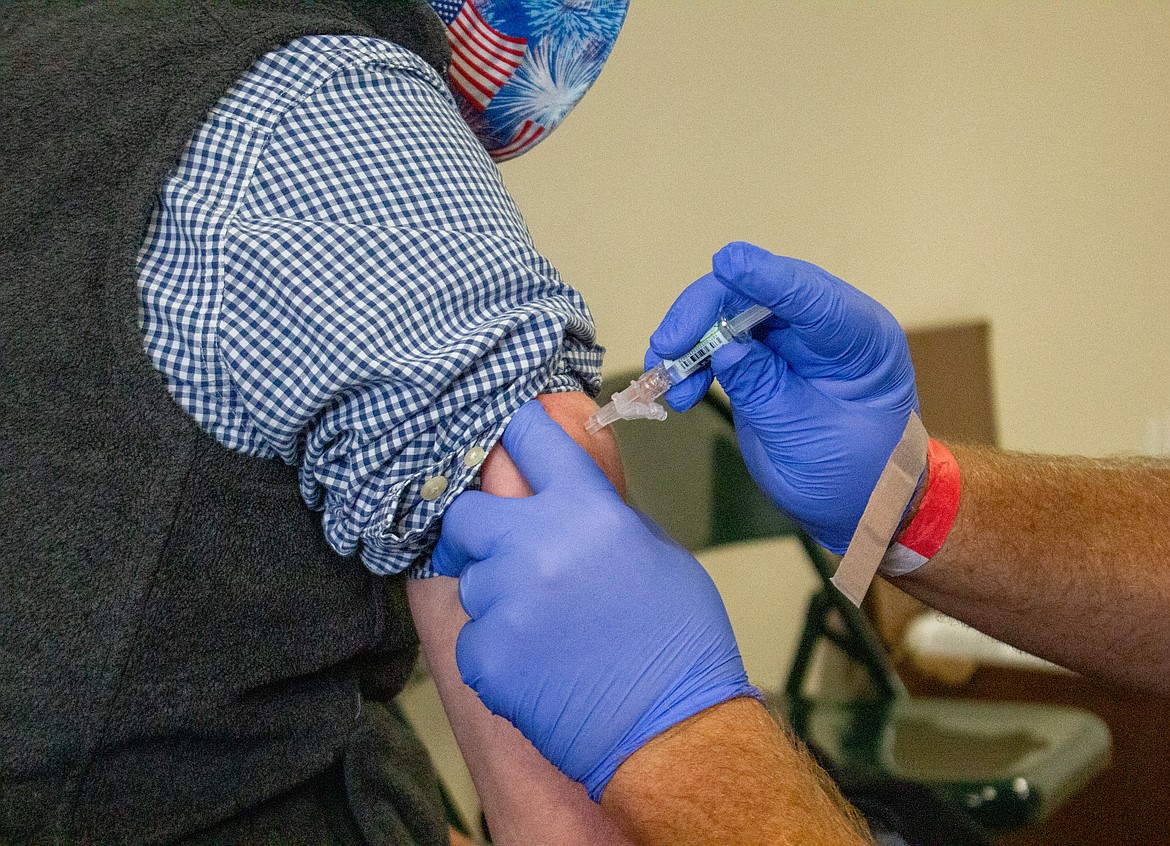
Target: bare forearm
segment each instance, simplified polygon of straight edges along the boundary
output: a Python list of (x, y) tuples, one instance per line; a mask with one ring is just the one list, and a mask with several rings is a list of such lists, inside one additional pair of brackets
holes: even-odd
[(894, 582), (903, 590), (999, 639), (1084, 674), (1145, 691), (1170, 693), (1170, 462), (1044, 457), (957, 446), (951, 448), (961, 468), (962, 490), (956, 524), (937, 555), (919, 570)]
[(793, 844), (871, 844), (865, 825), (807, 753), (783, 734), (762, 706), (753, 699), (735, 699), (705, 710), (650, 741), (620, 766), (602, 796), (602, 805), (641, 846), (682, 846), (718, 843)]

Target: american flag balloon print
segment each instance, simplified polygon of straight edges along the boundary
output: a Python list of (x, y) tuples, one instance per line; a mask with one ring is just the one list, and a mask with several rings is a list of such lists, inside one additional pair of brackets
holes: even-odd
[(545, 134), (545, 127), (535, 123), (531, 120), (525, 120), (512, 139), (502, 147), (492, 150), (491, 154), (496, 161), (502, 162), (520, 155), (535, 145)]
[(628, 10), (628, 0), (428, 0), (446, 28), (452, 55), (446, 78), (462, 117), (497, 163), (515, 157), (547, 138), (595, 81), (616, 39)]
[(449, 76), (451, 86), (459, 91), (471, 105), (484, 109), (525, 59), (526, 39), (503, 34), (488, 24), (480, 14), (473, 2), (467, 0), (446, 30), (452, 53)]

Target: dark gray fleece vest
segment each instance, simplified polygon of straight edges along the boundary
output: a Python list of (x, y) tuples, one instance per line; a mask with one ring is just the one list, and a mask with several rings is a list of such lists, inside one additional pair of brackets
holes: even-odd
[(263, 54), (305, 34), (374, 34), (407, 46), (443, 71), (448, 57), (442, 25), (424, 2), (316, 0), (108, 0), (33, 0), (3, 4), (0, 31), (0, 842), (163, 842), (218, 824), (331, 770), (362, 809), (361, 831), (384, 842), (445, 842), (433, 778), (415, 738), (361, 694), (388, 699), (402, 687), (418, 648), (399, 579), (376, 579), (355, 559), (343, 560), (326, 547), (318, 518), (299, 499), (294, 468), (233, 453), (203, 433), (172, 400), (141, 347), (134, 263), (155, 196), (186, 142), (215, 101)]

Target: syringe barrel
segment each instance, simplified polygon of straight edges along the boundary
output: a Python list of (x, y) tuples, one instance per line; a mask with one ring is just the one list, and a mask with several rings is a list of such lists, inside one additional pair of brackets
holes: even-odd
[(729, 330), (738, 341), (758, 324), (772, 315), (771, 310), (761, 305), (755, 305), (727, 320)]
[(746, 340), (751, 329), (772, 314), (765, 306), (755, 305), (730, 318), (723, 316), (700, 340), (692, 349), (679, 358), (665, 362), (667, 374), (673, 384), (677, 384), (705, 365), (715, 350), (733, 340)]
[(673, 385), (679, 383), (706, 364), (715, 350), (733, 340), (745, 340), (749, 330), (772, 314), (766, 307), (756, 305), (730, 318), (724, 316), (708, 331), (692, 349), (678, 359), (663, 361), (644, 373), (627, 388), (613, 395), (609, 403), (592, 414), (585, 425), (586, 431), (592, 434), (617, 420), (644, 417), (662, 419), (666, 413), (655, 401)]
[(733, 337), (728, 328), (726, 320), (722, 319), (710, 329), (691, 350), (676, 359), (662, 362), (666, 367), (666, 372), (672, 384), (677, 384), (704, 366), (709, 359), (712, 352), (727, 343)]

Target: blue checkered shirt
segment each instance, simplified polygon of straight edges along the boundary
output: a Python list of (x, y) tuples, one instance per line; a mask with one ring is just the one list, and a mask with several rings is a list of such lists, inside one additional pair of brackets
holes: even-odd
[(490, 158), (460, 116), (441, 78), (419, 57), (391, 43), (364, 37), (319, 36), (300, 39), (261, 59), (211, 111), (162, 190), (138, 260), (144, 346), (177, 402), (210, 434), (232, 450), (296, 464), (304, 501), (322, 512), (328, 542), (344, 556), (358, 552), (371, 571), (429, 576), (428, 559), (445, 506), (476, 479), (479, 456), (497, 440), (512, 412), (539, 392), (598, 389), (601, 355), (586, 305), (536, 249)]

